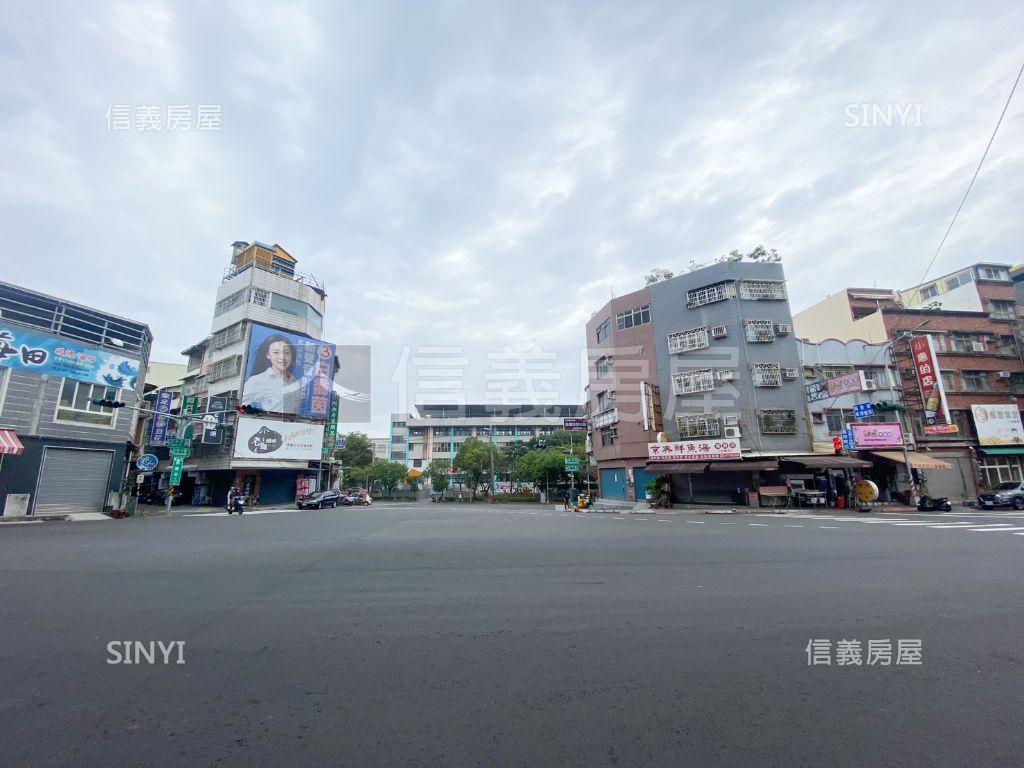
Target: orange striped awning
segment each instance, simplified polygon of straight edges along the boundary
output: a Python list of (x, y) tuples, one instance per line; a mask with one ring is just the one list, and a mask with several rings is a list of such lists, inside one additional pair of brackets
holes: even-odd
[(24, 447), (13, 429), (0, 429), (0, 455), (22, 455), (24, 451)]

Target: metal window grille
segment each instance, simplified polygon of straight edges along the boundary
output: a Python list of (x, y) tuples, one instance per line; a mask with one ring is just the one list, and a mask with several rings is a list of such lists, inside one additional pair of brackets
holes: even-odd
[(776, 363), (755, 363), (751, 365), (752, 375), (752, 379), (754, 387), (780, 387), (782, 383), (780, 364)]
[(718, 413), (703, 413), (694, 415), (676, 416), (676, 422), (680, 438), (713, 437), (720, 436), (722, 428), (721, 421)]
[(673, 394), (680, 395), (714, 390), (714, 375), (712, 369), (701, 369), (699, 370), (689, 371), (678, 373), (673, 376)]
[(709, 337), (707, 325), (700, 327), (668, 335), (669, 350), (670, 354), (681, 353), (698, 349), (709, 347)]
[(775, 332), (773, 320), (746, 320), (746, 337), (747, 341), (760, 343), (771, 342), (775, 341)]
[(687, 303), (689, 308), (693, 308), (704, 305), (728, 299), (729, 297), (728, 283), (723, 282), (700, 288), (687, 291)]
[(765, 434), (791, 434), (796, 432), (796, 411), (784, 409), (772, 409), (760, 411), (760, 420), (761, 432)]
[(613, 360), (609, 355), (598, 359), (595, 363), (595, 370), (596, 378), (602, 378), (611, 374), (613, 366)]
[(211, 366), (210, 370), (207, 375), (207, 380), (212, 381), (238, 375), (241, 371), (241, 356), (234, 356), (223, 360), (219, 361)]
[(740, 298), (747, 300), (783, 300), (787, 299), (785, 284), (783, 281), (762, 280), (742, 280), (740, 283)]

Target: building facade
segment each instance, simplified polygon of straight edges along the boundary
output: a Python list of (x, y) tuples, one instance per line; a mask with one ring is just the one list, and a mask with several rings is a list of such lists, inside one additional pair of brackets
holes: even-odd
[[(334, 348), (322, 341), (326, 293), (323, 283), (296, 271), (297, 260), (280, 246), (238, 241), (232, 245), (231, 259), (216, 294), (209, 335), (182, 352), (189, 359), (180, 395), (194, 400), (198, 416), (214, 411), (221, 429), (211, 440), (200, 428), (193, 433), (192, 454), (185, 463), (181, 491), (199, 504), (221, 503), (232, 485), (239, 486), (250, 500), (265, 504), (287, 502), (325, 482), (320, 470), (322, 445), (312, 446), (318, 433), (322, 442), (327, 415), (303, 413), (296, 407), (295, 383), (279, 386), (274, 399), (246, 397), (250, 373), (260, 367), (274, 367), (264, 360), (271, 345), (257, 345), (258, 340), (282, 339), (295, 372), (307, 365), (298, 359), (304, 350)], [(294, 434), (297, 449), (280, 458), (259, 458), (245, 446), (252, 439), (261, 451), (269, 445), (255, 434), (264, 428), (276, 436), (272, 440), (288, 442)], [(253, 381), (267, 380), (268, 370), (260, 377), (252, 376)], [(240, 405), (251, 413), (236, 413)], [(331, 380), (326, 395), (330, 399)], [(160, 472), (168, 471), (162, 462)]]
[[(657, 474), (669, 474), (675, 501), (741, 502), (763, 485), (779, 484), (780, 459), (811, 454), (811, 440), (798, 347), (794, 336), (784, 273), (780, 264), (743, 262), (717, 263), (658, 283), (610, 302), (593, 316), (587, 327), (591, 445), (598, 468), (603, 498), (644, 499), (644, 487)], [(693, 460), (684, 453), (681, 461), (652, 461), (658, 440), (672, 442), (676, 451), (728, 443), (735, 454), (730, 460)]]
[[(888, 341), (894, 374), (905, 405), (906, 436), (927, 491), (933, 495), (965, 499), (1002, 481), (1024, 479), (1024, 439), (1013, 436), (1022, 432), (1019, 414), (1024, 402), (1024, 369), (1017, 329), (1019, 312), (1009, 265), (981, 263), (902, 291), (888, 291), (890, 301), (880, 297), (874, 311), (856, 317), (851, 297), (861, 289), (850, 289), (835, 295), (848, 298), (845, 310), (837, 307), (834, 296), (796, 315), (795, 325), (799, 333), (822, 327), (822, 305), (830, 304), (832, 319), (826, 328), (839, 340)], [(934, 399), (923, 394), (930, 386), (927, 375), (937, 382)], [(881, 297), (887, 291), (871, 289)], [(921, 361), (920, 354), (935, 360)], [(922, 373), (922, 363), (930, 368)]]
[[(0, 456), (0, 512), (5, 516), (99, 512), (107, 508), (121, 508), (126, 462), (132, 460), (135, 425), (153, 338), (148, 325), (6, 283), (0, 283), (0, 431), (10, 437), (2, 441), (6, 455)], [(123, 407), (102, 406), (93, 401), (123, 402)]]
[[(501, 446), (542, 437), (563, 428), (564, 418), (581, 418), (585, 413), (582, 405), (421, 404), (416, 406), (416, 413), (396, 413), (391, 415), (391, 427), (388, 442), (388, 460), (403, 463), (411, 470), (424, 470), (433, 459), (441, 459), (454, 463), (454, 458), (463, 442), (472, 436)], [(580, 431), (580, 440), (585, 440), (585, 433)]]

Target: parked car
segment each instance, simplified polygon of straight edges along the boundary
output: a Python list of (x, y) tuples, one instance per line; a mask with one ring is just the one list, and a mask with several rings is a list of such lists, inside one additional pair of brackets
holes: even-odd
[(325, 507), (329, 507), (333, 508), (339, 505), (350, 505), (340, 492), (332, 489), (328, 489), (311, 493), (300, 500), (296, 502), (297, 508), (302, 509), (316, 508), (321, 509)]
[(368, 493), (364, 492), (352, 492), (347, 497), (352, 505), (361, 506), (368, 506), (372, 504), (372, 499)]
[(1024, 510), (1024, 483), (1010, 481), (999, 484), (989, 491), (981, 492), (978, 497), (979, 508), (1012, 507), (1017, 510)]

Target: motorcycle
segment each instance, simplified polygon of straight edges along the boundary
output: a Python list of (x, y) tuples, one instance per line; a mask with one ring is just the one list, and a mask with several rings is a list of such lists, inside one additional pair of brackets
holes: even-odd
[(244, 502), (241, 496), (238, 496), (228, 501), (227, 510), (229, 515), (237, 512), (240, 516), (244, 511)]
[(952, 506), (947, 497), (931, 497), (927, 495), (922, 495), (916, 508), (920, 511), (937, 511), (941, 510), (947, 512), (952, 511)]

